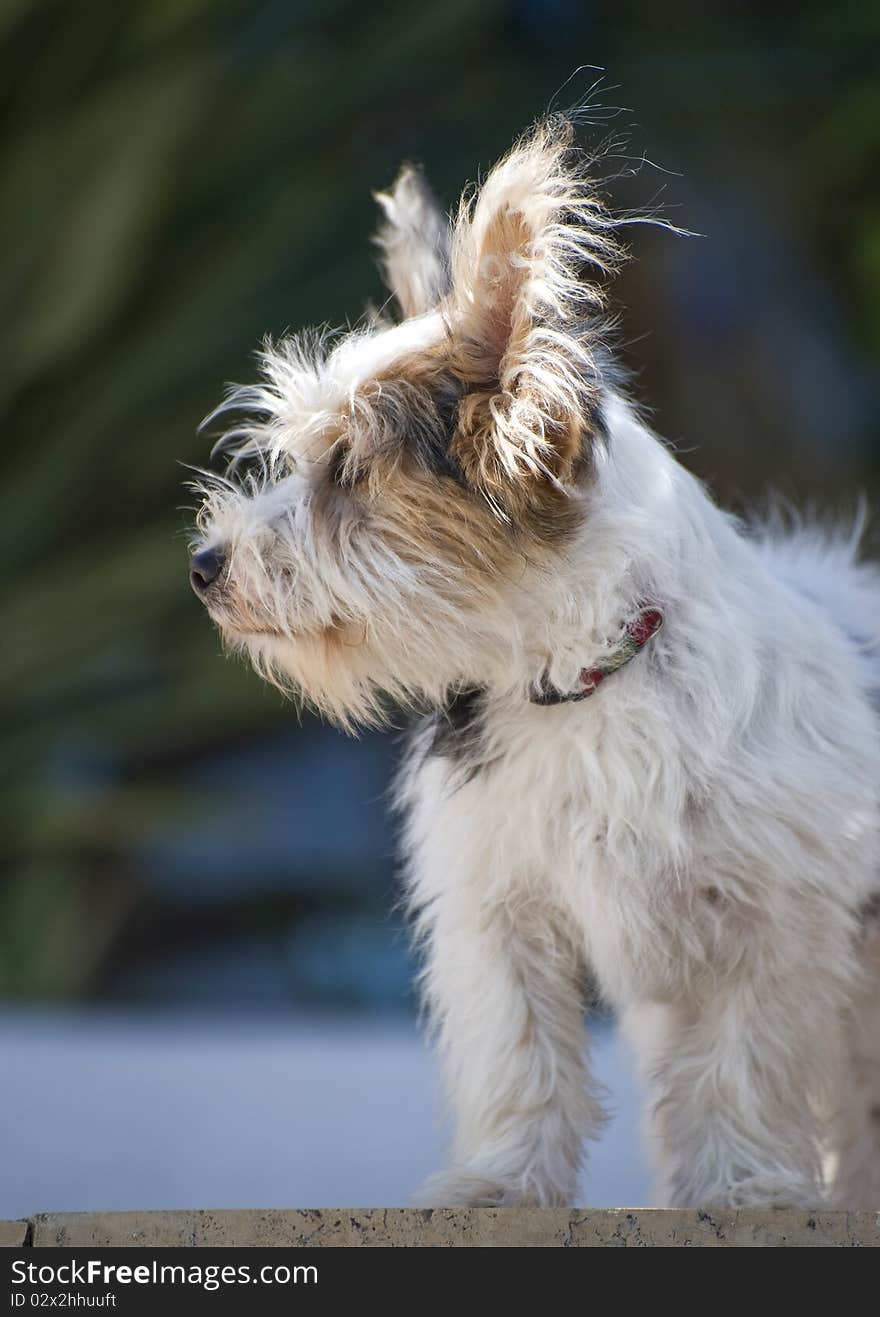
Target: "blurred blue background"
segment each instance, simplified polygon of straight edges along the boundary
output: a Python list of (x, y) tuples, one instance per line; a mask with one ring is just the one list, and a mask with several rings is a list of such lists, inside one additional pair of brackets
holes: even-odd
[[(312, 323), (342, 324), (384, 297), (368, 239), (375, 222), (370, 190), (388, 184), (403, 158), (420, 161), (447, 206), (544, 107), (580, 100), (598, 76), (579, 63), (607, 68), (594, 137), (623, 134), (611, 197), (621, 207), (657, 204), (700, 239), (637, 230), (634, 263), (618, 283), (624, 357), (661, 430), (722, 498), (741, 507), (770, 482), (793, 498), (838, 501), (879, 483), (876, 356), (880, 345), (879, 8), (866, 0), (775, 5), (504, 0), (427, 0), (427, 4), (216, 0), (8, 0), (0, 11), (1, 403), (6, 452), (1, 493), (0, 1042), (12, 1083), (5, 1088), (0, 1215), (68, 1207), (400, 1202), (440, 1153), (432, 1063), (414, 1039), (411, 960), (394, 904), (399, 888), (385, 794), (397, 750), (394, 733), (351, 741), (297, 714), (241, 666), (226, 659), (186, 581), (187, 499), (181, 462), (206, 462), (208, 442), (194, 433), (228, 379), (248, 380), (260, 335)], [(622, 1116), (590, 1201), (633, 1202), (649, 1193), (634, 1147), (631, 1089), (607, 1025), (600, 1025), (603, 1074), (618, 1090)], [(250, 1175), (223, 1149), (247, 1132), (266, 1141)]]

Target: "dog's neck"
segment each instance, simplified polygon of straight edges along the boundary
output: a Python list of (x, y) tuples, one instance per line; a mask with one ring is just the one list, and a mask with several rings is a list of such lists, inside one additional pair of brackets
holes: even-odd
[[(606, 408), (608, 440), (596, 446), (593, 478), (583, 494), (585, 509), (582, 530), (551, 575), (537, 573), (529, 583), (515, 629), (500, 643), (487, 686), (516, 700), (544, 704), (571, 703), (619, 683), (606, 681), (611, 673), (655, 670), (664, 656), (681, 643), (696, 655), (704, 644), (717, 646), (717, 635), (736, 611), (736, 593), (730, 583), (750, 578), (756, 570), (753, 547), (738, 534), (734, 521), (716, 506), (698, 480), (686, 471), (622, 398), (610, 394)], [(650, 643), (664, 620), (663, 643)], [(725, 665), (724, 655), (714, 654), (712, 668)], [(737, 637), (737, 649), (747, 637)]]

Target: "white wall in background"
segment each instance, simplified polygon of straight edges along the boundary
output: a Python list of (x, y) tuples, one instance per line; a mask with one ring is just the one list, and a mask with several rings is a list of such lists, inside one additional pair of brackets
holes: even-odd
[[(405, 1205), (424, 1176), (441, 1165), (444, 1140), (435, 1059), (406, 1022), (268, 1018), (231, 1020), (123, 1013), (50, 1013), (7, 1010), (0, 1012), (0, 1052), (3, 1074), (0, 1114), (0, 1217), (13, 1218), (44, 1211), (200, 1208)], [(611, 1091), (614, 1117), (593, 1153), (581, 1200), (595, 1206), (634, 1206), (650, 1204), (649, 1181), (639, 1143), (637, 1102), (628, 1062), (609, 1027), (596, 1030), (596, 1065), (600, 1081)]]

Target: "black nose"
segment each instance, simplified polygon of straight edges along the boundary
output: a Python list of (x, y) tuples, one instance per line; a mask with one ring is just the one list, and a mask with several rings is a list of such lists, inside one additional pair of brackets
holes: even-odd
[(204, 595), (208, 588), (220, 575), (224, 567), (225, 557), (221, 550), (217, 548), (208, 548), (200, 551), (192, 557), (190, 567), (190, 582), (195, 592), (200, 596)]

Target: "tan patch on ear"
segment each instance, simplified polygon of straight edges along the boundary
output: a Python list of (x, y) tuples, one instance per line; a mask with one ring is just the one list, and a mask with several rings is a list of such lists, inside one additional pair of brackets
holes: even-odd
[[(459, 427), (451, 448), (474, 485), (495, 488), (505, 481), (555, 479), (565, 483), (571, 480), (582, 452), (585, 422), (578, 410), (566, 411), (558, 407), (554, 416), (539, 398), (530, 397), (528, 386), (517, 395), (502, 391), (474, 390), (463, 397), (459, 409)], [(541, 434), (537, 441), (529, 433), (523, 443), (516, 443), (517, 411), (541, 417)]]
[(600, 320), (606, 304), (602, 278), (615, 270), (621, 256), (606, 210), (586, 172), (587, 158), (572, 150), (574, 126), (556, 116), (535, 126), (490, 173), (479, 190), (464, 196), (453, 238), (453, 284), (448, 304), (452, 370), (467, 386), (452, 452), (471, 483), (501, 515), (521, 525), (531, 520), (534, 528), (570, 527), (574, 514), (565, 490), (581, 478), (597, 406), (599, 381), (590, 346), (602, 344)]
[(521, 525), (532, 515), (545, 535), (558, 516), (560, 533), (568, 533), (571, 523), (569, 501), (555, 483), (570, 485), (582, 460), (585, 420), (578, 406), (564, 407), (558, 399), (544, 396), (531, 359), (535, 326), (528, 301), (522, 294), (533, 256), (534, 238), (524, 213), (504, 206), (486, 228), (474, 298), (479, 301), (482, 336), (479, 341), (463, 336), (454, 342), (452, 371), (471, 387), (459, 407), (459, 428), (450, 449), (472, 486), (483, 493), (491, 505)]
[(483, 359), (477, 367), (477, 378), (485, 380), (503, 375), (503, 359), (515, 351), (516, 319), (523, 319), (521, 312), (517, 314), (519, 290), (528, 272), (528, 264), (531, 254), (532, 238), (525, 217), (521, 212), (505, 207), (496, 214), (486, 231), (480, 258), (475, 293), (480, 302), (484, 333), (482, 343), (470, 345), (473, 354), (480, 353)]
[[(459, 406), (459, 427), (449, 449), (469, 484), (485, 497), (495, 511), (540, 538), (566, 536), (577, 526), (580, 514), (566, 489), (574, 484), (583, 456), (586, 423), (579, 411), (558, 409), (555, 416), (537, 399), (528, 397), (528, 383), (520, 394), (484, 389), (467, 393)], [(517, 413), (540, 417), (540, 438), (536, 443), (533, 429), (517, 421)]]

